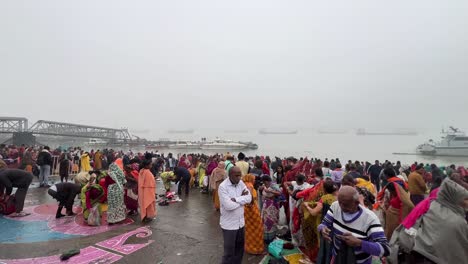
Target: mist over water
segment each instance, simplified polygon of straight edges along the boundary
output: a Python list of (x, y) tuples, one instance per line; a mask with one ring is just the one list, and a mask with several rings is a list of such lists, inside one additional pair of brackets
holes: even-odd
[[(342, 162), (350, 160), (368, 161), (372, 162), (377, 159), (381, 161), (389, 160), (393, 162), (400, 161), (404, 164), (411, 164), (416, 161), (427, 163), (435, 163), (439, 165), (462, 164), (468, 164), (468, 158), (464, 157), (435, 157), (415, 155), (395, 155), (391, 153), (415, 153), (416, 147), (430, 139), (439, 140), (441, 136), (439, 130), (427, 131), (416, 136), (401, 136), (397, 135), (389, 136), (362, 136), (356, 135), (355, 130), (350, 130), (345, 134), (319, 134), (316, 129), (300, 129), (298, 134), (290, 135), (276, 135), (274, 134), (262, 135), (258, 133), (258, 129), (250, 129), (245, 133), (227, 133), (222, 129), (195, 129), (193, 134), (170, 134), (162, 130), (153, 130), (147, 135), (153, 139), (168, 138), (174, 140), (188, 140), (199, 141), (203, 136), (209, 140), (215, 139), (216, 137), (238, 141), (252, 141), (260, 147), (256, 150), (241, 151), (249, 155), (268, 155), (272, 158), (276, 156), (283, 158), (288, 156), (327, 159), (339, 158)], [(191, 153), (197, 151), (189, 150), (161, 150), (162, 153)], [(216, 153), (216, 151), (204, 151), (204, 153), (211, 154)]]

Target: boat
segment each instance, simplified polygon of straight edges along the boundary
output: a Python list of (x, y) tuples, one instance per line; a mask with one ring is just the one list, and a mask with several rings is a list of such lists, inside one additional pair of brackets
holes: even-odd
[(319, 129), (317, 132), (320, 134), (344, 134), (349, 133), (345, 130), (336, 130), (330, 129), (332, 130), (324, 129)]
[(201, 149), (201, 143), (192, 141), (180, 140), (181, 141), (176, 141), (169, 144), (168, 147), (170, 149)]
[(250, 142), (244, 142), (228, 140), (221, 139), (217, 138), (212, 141), (207, 141), (206, 138), (202, 138), (201, 141), (180, 140), (176, 141), (170, 141), (167, 139), (162, 139), (158, 141), (154, 141), (149, 143), (145, 145), (145, 149), (150, 150), (169, 149), (192, 150), (239, 150), (258, 149), (258, 145), (254, 143)]
[(410, 131), (399, 131), (381, 132), (368, 132), (363, 128), (357, 129), (356, 134), (357, 135), (361, 136), (368, 135), (387, 136), (417, 136), (418, 134), (418, 132)]
[(173, 130), (170, 130), (166, 131), (170, 134), (193, 134), (194, 132), (194, 130), (193, 129), (181, 130), (171, 129)]
[(436, 142), (431, 139), (427, 142), (418, 146), (416, 149), (417, 154), (425, 155), (440, 156), (453, 156), (468, 157), (468, 138), (464, 132), (457, 128), (451, 126), (448, 131), (442, 131), (442, 137), (440, 142)]
[(269, 134), (286, 135), (296, 134), (299, 132), (296, 130), (272, 130), (262, 129), (258, 131), (259, 134), (263, 134), (264, 135)]
[(95, 138), (91, 138), (86, 144), (86, 145), (91, 146), (103, 146), (108, 145), (108, 141), (101, 139)]
[(253, 149), (258, 149), (258, 145), (250, 142), (237, 142), (230, 140), (225, 140), (217, 138), (211, 142), (206, 142), (206, 141), (201, 144), (201, 149), (204, 150), (234, 150)]
[(224, 133), (230, 133), (235, 134), (248, 133), (248, 130), (224, 130)]

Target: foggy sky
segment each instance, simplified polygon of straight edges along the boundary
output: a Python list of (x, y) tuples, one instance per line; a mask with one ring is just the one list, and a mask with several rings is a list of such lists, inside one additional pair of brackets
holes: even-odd
[(14, 1), (0, 2), (0, 81), (1, 93), (0, 116), (24, 116), (33, 121), (43, 119), (112, 127), (128, 127), (136, 129), (151, 129), (163, 125), (168, 128), (187, 128), (208, 127), (216, 128), (303, 127), (430, 127), (439, 128), (444, 125), (467, 127), (468, 97), (468, 1), (283, 1), (265, 0), (243, 1), (211, 1), (201, 0), (179, 1)]

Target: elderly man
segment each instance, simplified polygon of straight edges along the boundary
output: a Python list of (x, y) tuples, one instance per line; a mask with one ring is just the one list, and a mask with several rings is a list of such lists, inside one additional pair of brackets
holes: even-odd
[(242, 263), (244, 248), (245, 234), (244, 205), (251, 203), (252, 197), (245, 184), (241, 180), (242, 173), (240, 168), (235, 166), (229, 169), (229, 177), (224, 180), (220, 185), (218, 191), (221, 207), (220, 227), (222, 228), (224, 241), (224, 253), (222, 261), (223, 264), (238, 264)]
[(333, 203), (324, 218), (321, 225), (319, 225), (318, 230), (326, 240), (331, 241), (333, 246), (332, 257), (336, 262), (343, 263), (363, 263), (368, 264), (372, 263), (372, 256), (376, 256), (381, 257), (389, 255), (390, 249), (382, 227), (376, 215), (368, 209), (360, 205), (359, 200), (359, 194), (356, 189), (350, 186), (343, 186), (340, 190), (338, 196), (338, 201)]

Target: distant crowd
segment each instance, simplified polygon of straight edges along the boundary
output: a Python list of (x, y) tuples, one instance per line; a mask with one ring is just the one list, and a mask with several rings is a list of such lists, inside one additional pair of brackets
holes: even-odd
[[(33, 172), (38, 167), (40, 186), (49, 188), (49, 194), (60, 202), (57, 218), (63, 217), (61, 207), (67, 207), (66, 215), (73, 215), (72, 206), (73, 197), (79, 194), (84, 217), (90, 225), (95, 225), (102, 205), (107, 204), (107, 222), (113, 224), (124, 221), (128, 214), (140, 214), (142, 221), (151, 221), (156, 215), (156, 178), (160, 178), (166, 191), (165, 197), (170, 197), (173, 182), (177, 185), (177, 195), (189, 194), (194, 187), (211, 196), (214, 209), (220, 212), (220, 224), (223, 231), (224, 245), (223, 263), (241, 263), (244, 250), (250, 254), (262, 254), (279, 239), (287, 241), (294, 247), (298, 248), (315, 263), (462, 263), (468, 259), (468, 228), (466, 211), (468, 207), (468, 171), (461, 165), (440, 166), (415, 162), (409, 165), (388, 161), (380, 162), (342, 161), (337, 158), (329, 159), (257, 156), (249, 157), (242, 153), (235, 156), (230, 153), (211, 155), (199, 154), (167, 155), (156, 153), (138, 153), (109, 150), (85, 151), (79, 148), (58, 149), (3, 146), (0, 151), (4, 163), (0, 167), (11, 167), (15, 161), (20, 170)], [(20, 198), (27, 189), (21, 179), (28, 178), (16, 170), (0, 170), (0, 193), (9, 197), (15, 178), (19, 183)], [(49, 172), (57, 169), (63, 182), (50, 187), (48, 180)], [(288, 232), (282, 232), (279, 224), (281, 210), (286, 216)], [(17, 201), (15, 216), (24, 216), (22, 203)], [(73, 176), (74, 183), (67, 183), (71, 172), (76, 172)]]

